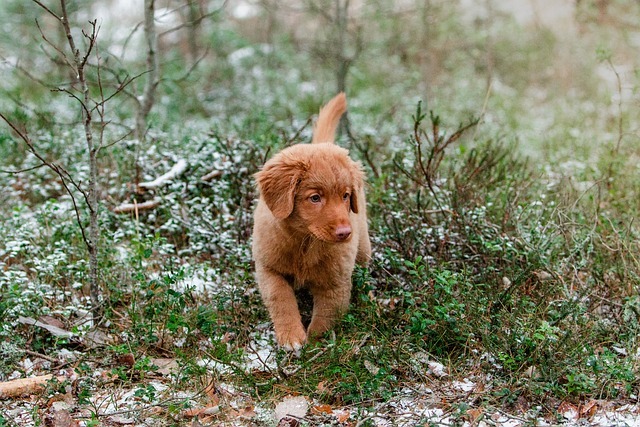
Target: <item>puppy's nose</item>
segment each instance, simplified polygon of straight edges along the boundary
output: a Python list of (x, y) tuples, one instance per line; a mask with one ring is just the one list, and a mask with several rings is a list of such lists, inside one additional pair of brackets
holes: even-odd
[(350, 226), (348, 225), (341, 225), (336, 228), (335, 235), (338, 241), (343, 241), (349, 238), (350, 236), (352, 231)]

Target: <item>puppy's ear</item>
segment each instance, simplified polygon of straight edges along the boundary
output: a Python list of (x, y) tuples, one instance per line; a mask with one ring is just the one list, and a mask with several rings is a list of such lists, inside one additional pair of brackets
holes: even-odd
[(358, 212), (358, 202), (357, 204), (358, 189), (354, 188), (350, 196), (350, 205), (351, 211), (357, 214)]
[(260, 192), (266, 204), (276, 218), (281, 220), (290, 216), (294, 208), (295, 196), (297, 188), (307, 167), (302, 162), (288, 161), (282, 156), (276, 156), (267, 162), (264, 166), (262, 170), (254, 175)]
[(352, 190), (350, 196), (350, 207), (353, 212), (357, 214), (359, 210), (358, 203), (358, 194), (364, 186), (364, 173), (362, 169), (362, 165), (358, 162), (353, 162), (352, 169), (352, 184), (353, 182)]

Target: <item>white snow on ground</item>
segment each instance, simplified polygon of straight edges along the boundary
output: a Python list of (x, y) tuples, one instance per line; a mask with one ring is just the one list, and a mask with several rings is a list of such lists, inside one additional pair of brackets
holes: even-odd
[[(640, 406), (636, 405), (625, 405), (613, 411), (609, 411), (602, 413), (596, 413), (590, 421), (591, 425), (598, 426), (640, 426), (640, 414), (637, 413), (640, 411)], [(579, 422), (575, 422), (574, 425), (585, 425)]]
[[(390, 400), (379, 404), (369, 412), (368, 416), (376, 426), (392, 426), (407, 427), (429, 423), (433, 425), (460, 425), (464, 427), (488, 427), (492, 426), (499, 427), (550, 426), (586, 427), (640, 426), (640, 405), (628, 405), (599, 411), (590, 417), (585, 416), (579, 417), (578, 411), (572, 411), (565, 413), (563, 421), (551, 423), (538, 415), (540, 408), (536, 408), (528, 414), (513, 414), (498, 408), (475, 408), (473, 402), (476, 396), (470, 395), (467, 403), (458, 401), (457, 407), (466, 407), (465, 421), (460, 424), (461, 414), (457, 412), (456, 405), (446, 404), (442, 396), (438, 394), (424, 393), (417, 391), (419, 387), (406, 387)], [(473, 383), (467, 380), (464, 384), (470, 387)]]
[(246, 350), (246, 361), (244, 367), (246, 371), (250, 372), (254, 371), (265, 372), (274, 372), (278, 370), (276, 356), (277, 350), (274, 345), (275, 340), (273, 332), (267, 330), (261, 334), (260, 333), (254, 334), (254, 341), (250, 343)]
[[(496, 407), (478, 407), (476, 391), (485, 380), (473, 378), (455, 379), (437, 362), (421, 358), (422, 365), (430, 367), (432, 384), (409, 384), (385, 402), (380, 402), (369, 408), (331, 407), (303, 396), (291, 396), (278, 403), (253, 401), (248, 393), (228, 383), (216, 382), (214, 386), (223, 399), (212, 408), (221, 420), (229, 413), (242, 414), (226, 425), (243, 426), (273, 426), (277, 421), (286, 416), (315, 424), (319, 412), (314, 408), (322, 408), (321, 416), (339, 426), (368, 420), (378, 427), (396, 426), (403, 427), (428, 424), (433, 425), (459, 425), (465, 427), (523, 427), (533, 425), (542, 426), (593, 427), (640, 426), (640, 405), (615, 406), (612, 402), (600, 401), (590, 402), (591, 412), (570, 404), (560, 406), (559, 411), (564, 419), (552, 423), (541, 417), (541, 408), (533, 408), (527, 413), (515, 414)], [(171, 386), (173, 372), (168, 368), (159, 377), (131, 388), (103, 388), (93, 393), (91, 410), (97, 409), (105, 423), (138, 427), (161, 425), (162, 416), (156, 421), (145, 414), (160, 413), (167, 402), (187, 402), (196, 409), (202, 396), (202, 390), (176, 390)], [(216, 360), (202, 359), (199, 363), (215, 376), (232, 374), (240, 369), (248, 374), (266, 372), (275, 375), (291, 367), (278, 366), (271, 324), (257, 325), (251, 342), (245, 350), (244, 360), (237, 365), (229, 365)], [(35, 409), (40, 404), (39, 414), (44, 411), (41, 401), (24, 399), (2, 402), (0, 414), (20, 426), (35, 427), (39, 422)], [(76, 409), (71, 403), (67, 411), (79, 422), (78, 426), (86, 426), (91, 416), (88, 405)], [(110, 368), (94, 372), (97, 377), (110, 376)]]
[(202, 294), (206, 293), (215, 294), (222, 292), (230, 291), (226, 281), (221, 279), (220, 272), (203, 264), (192, 266), (185, 264), (181, 266), (186, 272), (184, 279), (174, 285), (174, 289), (183, 293), (188, 288), (195, 293)]

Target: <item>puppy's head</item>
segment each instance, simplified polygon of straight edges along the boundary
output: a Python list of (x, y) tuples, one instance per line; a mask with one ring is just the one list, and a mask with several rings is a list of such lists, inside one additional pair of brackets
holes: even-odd
[(357, 193), (363, 187), (364, 175), (360, 165), (348, 157), (348, 151), (332, 144), (301, 144), (287, 148), (268, 161), (260, 172), (255, 175), (261, 196), (275, 218), (285, 222), (297, 231), (314, 236), (322, 241), (335, 243), (350, 241), (352, 233), (350, 213), (359, 213)]

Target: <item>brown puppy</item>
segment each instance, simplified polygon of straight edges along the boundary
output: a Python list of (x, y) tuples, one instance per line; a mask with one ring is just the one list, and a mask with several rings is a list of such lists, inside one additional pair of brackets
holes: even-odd
[[(297, 350), (311, 337), (320, 335), (331, 328), (336, 318), (348, 308), (351, 289), (351, 277), (355, 263), (367, 264), (371, 253), (366, 214), (366, 204), (364, 190), (364, 175), (361, 165), (348, 157), (348, 151), (334, 144), (335, 132), (341, 116), (346, 110), (346, 96), (341, 92), (321, 109), (314, 131), (312, 144), (299, 144), (286, 148), (269, 160), (255, 176), (261, 194), (254, 215), (253, 244), (252, 250), (256, 268), (256, 277), (263, 300), (273, 321), (278, 344), (288, 350)], [(313, 297), (312, 319), (306, 332), (302, 323), (294, 290), (307, 287)]]

